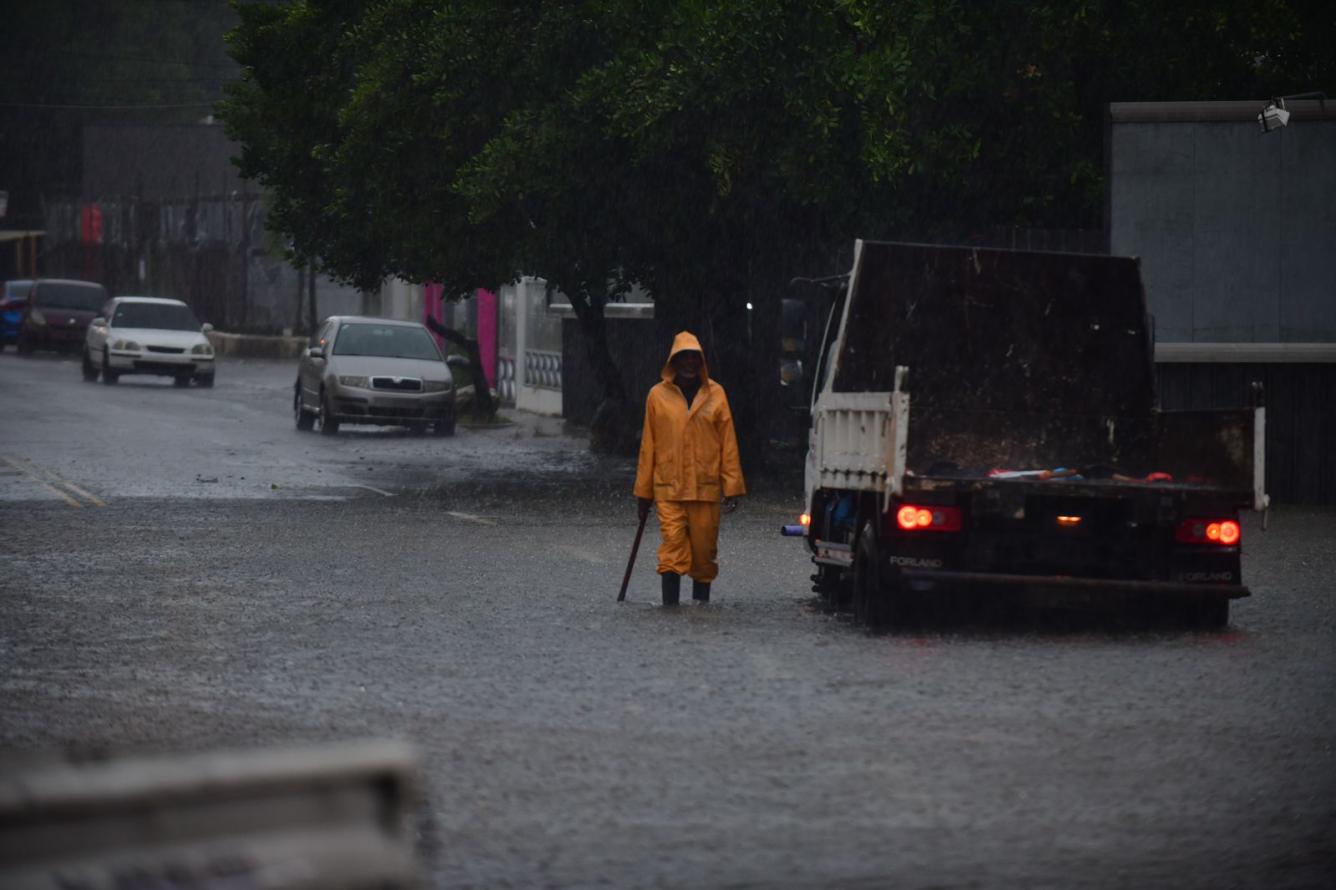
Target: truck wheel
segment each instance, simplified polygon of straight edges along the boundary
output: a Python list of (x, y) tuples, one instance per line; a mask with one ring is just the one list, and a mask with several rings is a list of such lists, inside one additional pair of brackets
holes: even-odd
[(1191, 604), (1188, 616), (1189, 621), (1193, 627), (1213, 630), (1226, 628), (1228, 621), (1230, 601), (1222, 597), (1202, 600), (1198, 602)]
[(878, 548), (874, 527), (869, 523), (863, 525), (856, 542), (854, 560), (852, 603), (855, 620), (871, 629), (879, 629), (887, 624), (890, 611), (888, 607), (888, 591), (882, 583)]
[(835, 610), (848, 607), (850, 600), (849, 585), (843, 577), (842, 572), (838, 567), (827, 565), (818, 565), (816, 573), (811, 576), (812, 585), (812, 591), (820, 597), (823, 607), (828, 610)]

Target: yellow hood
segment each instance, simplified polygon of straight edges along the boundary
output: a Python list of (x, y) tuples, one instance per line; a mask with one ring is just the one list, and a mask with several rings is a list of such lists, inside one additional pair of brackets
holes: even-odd
[(672, 382), (675, 376), (671, 364), (673, 357), (679, 352), (691, 350), (699, 352), (702, 358), (701, 369), (701, 377), (702, 385), (709, 381), (709, 371), (703, 350), (696, 336), (688, 331), (680, 331), (675, 337), (669, 355), (661, 372), (661, 378), (666, 382)]

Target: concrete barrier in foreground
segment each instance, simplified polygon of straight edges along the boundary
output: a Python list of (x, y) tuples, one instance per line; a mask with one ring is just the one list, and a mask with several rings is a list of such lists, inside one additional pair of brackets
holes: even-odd
[(217, 355), (244, 358), (298, 358), (307, 343), (307, 338), (298, 336), (264, 336), (235, 334), (211, 331), (208, 336)]
[(56, 890), (176, 886), (198, 888), (405, 888), (418, 886), (412, 814), (416, 801), (416, 759), (410, 747), (396, 742), (369, 742), (294, 749), (220, 752), (199, 755), (125, 758), (93, 763), (37, 763), (19, 772), (11, 762), (0, 776), (0, 887), (22, 890)]

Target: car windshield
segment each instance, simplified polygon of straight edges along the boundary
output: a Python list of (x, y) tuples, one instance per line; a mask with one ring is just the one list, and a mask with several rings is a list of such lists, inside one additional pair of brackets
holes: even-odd
[(202, 327), (189, 307), (184, 305), (157, 303), (132, 303), (118, 303), (111, 321), (112, 327), (131, 328), (147, 328), (186, 331), (198, 331)]
[(2, 299), (22, 299), (26, 298), (31, 289), (32, 284), (31, 281), (11, 281), (5, 283), (5, 287)]
[(106, 300), (106, 291), (99, 285), (81, 285), (46, 282), (39, 287), (39, 303), (42, 307), (93, 311), (97, 311)]
[(441, 357), (435, 342), (424, 328), (393, 325), (363, 324), (346, 324), (338, 333), (334, 346), (334, 354), (401, 358), (440, 361)]

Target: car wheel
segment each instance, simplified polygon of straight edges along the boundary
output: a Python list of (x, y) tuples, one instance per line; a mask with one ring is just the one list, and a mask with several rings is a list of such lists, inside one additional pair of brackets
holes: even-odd
[(87, 349), (85, 348), (82, 355), (82, 375), (85, 382), (96, 382), (99, 376), (99, 369), (92, 361), (91, 357)]
[(456, 419), (452, 414), (449, 418), (435, 422), (433, 429), (435, 435), (443, 437), (448, 436), (454, 436), (456, 429)]
[(327, 395), (322, 390), (321, 401), (321, 433), (325, 435), (335, 435), (338, 433), (340, 424), (338, 420), (332, 416), (332, 412)]
[(192, 378), (190, 374), (179, 374), (174, 376), (173, 381), (173, 386), (180, 388), (188, 387)]
[(315, 416), (304, 408), (301, 401), (300, 385), (298, 384), (294, 389), (293, 408), (296, 428), (298, 431), (309, 432), (314, 428)]
[(110, 368), (109, 363), (108, 353), (104, 350), (101, 373), (102, 373), (102, 382), (107, 385), (112, 385), (118, 382), (120, 374)]
[(195, 378), (198, 385), (204, 388), (211, 388), (214, 386), (215, 378), (215, 374), (211, 373), (210, 374), (200, 375)]
[(16, 343), (16, 350), (19, 355), (30, 355), (33, 351), (33, 347), (31, 341), (21, 333)]

